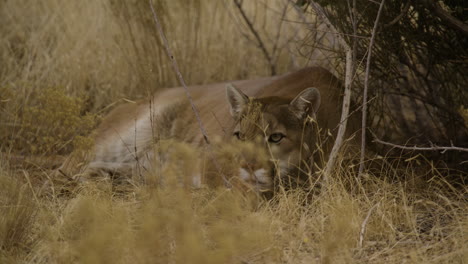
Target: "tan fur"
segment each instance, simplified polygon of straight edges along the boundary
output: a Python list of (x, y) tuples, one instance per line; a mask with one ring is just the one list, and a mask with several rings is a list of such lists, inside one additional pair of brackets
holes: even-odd
[[(256, 145), (269, 155), (269, 161), (260, 161), (256, 154), (244, 159), (244, 171), (235, 176), (254, 186), (260, 173), (263, 182), (257, 182), (260, 190), (273, 188), (273, 183), (283, 178), (282, 171), (288, 166), (304, 169), (303, 165), (311, 160), (311, 154), (316, 148), (316, 141), (307, 139), (309, 146), (303, 147), (304, 128), (302, 123), (292, 117), (294, 111), (285, 110), (290, 102), (307, 87), (315, 87), (320, 93), (321, 105), (316, 116), (317, 122), (323, 131), (329, 129), (334, 134), (339, 121), (341, 101), (340, 102), (341, 84), (332, 74), (322, 68), (312, 67), (285, 75), (252, 80), (230, 82), (262, 107), (259, 116), (256, 120), (259, 129), (253, 129), (246, 141), (251, 142), (263, 137)], [(96, 132), (95, 147), (86, 171), (106, 171), (110, 174), (129, 174), (148, 169), (154, 162), (154, 150), (161, 141), (174, 140), (178, 142), (184, 142), (193, 146), (203, 146), (205, 141), (183, 88), (179, 87), (159, 91), (151, 98), (135, 103), (127, 103), (116, 108), (104, 119)], [(242, 130), (242, 118), (236, 118), (231, 115), (230, 108), (226, 95), (226, 83), (209, 84), (189, 87), (193, 102), (198, 110), (209, 139), (222, 138), (222, 142), (232, 141), (235, 130)], [(280, 132), (288, 135), (278, 144), (265, 144), (265, 139), (274, 132)], [(328, 144), (322, 147), (325, 151), (329, 148)], [(193, 177), (201, 177), (195, 171)], [(311, 128), (317, 124), (309, 124)], [(312, 136), (309, 132), (308, 137)]]

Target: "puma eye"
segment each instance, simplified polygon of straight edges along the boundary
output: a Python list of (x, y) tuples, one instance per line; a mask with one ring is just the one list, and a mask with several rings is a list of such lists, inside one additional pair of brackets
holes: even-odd
[(285, 136), (284, 134), (280, 133), (274, 133), (269, 136), (268, 141), (272, 143), (279, 143)]
[(232, 134), (239, 140), (241, 140), (241, 136), (239, 131), (237, 131)]

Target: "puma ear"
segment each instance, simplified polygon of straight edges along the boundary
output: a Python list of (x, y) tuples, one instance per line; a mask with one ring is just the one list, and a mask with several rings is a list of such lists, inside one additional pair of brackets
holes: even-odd
[(226, 85), (226, 92), (228, 101), (230, 105), (230, 112), (233, 117), (237, 119), (239, 117), (243, 110), (247, 105), (249, 101), (249, 97), (242, 92), (231, 84), (230, 83)]
[(293, 99), (289, 105), (289, 109), (296, 114), (298, 118), (302, 119), (308, 116), (315, 118), (315, 115), (318, 110), (321, 101), (320, 92), (315, 88), (307, 88), (298, 95)]

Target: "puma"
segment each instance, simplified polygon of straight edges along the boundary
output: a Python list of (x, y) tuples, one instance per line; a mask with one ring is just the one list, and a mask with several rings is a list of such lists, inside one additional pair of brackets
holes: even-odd
[[(253, 144), (255, 151), (245, 157), (229, 180), (234, 178), (260, 191), (271, 191), (277, 183), (294, 181), (298, 184), (307, 180), (307, 175), (318, 160), (313, 161), (318, 149), (326, 154), (334, 140), (324, 139), (325, 143), (317, 141), (318, 134), (333, 135), (340, 120), (342, 84), (327, 70), (317, 67), (310, 67), (284, 75), (251, 80), (246, 80), (189, 87), (192, 100), (197, 109), (208, 140), (219, 138), (221, 143), (232, 144)], [(184, 89), (179, 87), (159, 91), (148, 100), (143, 100), (137, 103), (127, 103), (116, 108), (105, 117), (95, 132), (95, 146), (86, 170), (88, 174), (95, 171), (105, 172), (111, 175), (124, 175), (134, 174), (136, 170), (145, 170), (154, 163), (158, 142), (170, 140), (200, 147), (206, 146), (205, 138)], [(191, 181), (195, 185), (208, 181), (198, 172), (194, 172)], [(254, 153), (268, 153), (266, 159)], [(171, 151), (171, 144), (164, 149), (159, 151)]]

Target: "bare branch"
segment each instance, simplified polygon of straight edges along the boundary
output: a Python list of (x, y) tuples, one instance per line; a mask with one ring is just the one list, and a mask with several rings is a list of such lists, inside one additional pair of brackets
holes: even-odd
[(358, 175), (361, 176), (364, 169), (365, 145), (366, 147), (366, 131), (367, 109), (367, 103), (368, 85), (370, 66), (372, 52), (372, 48), (375, 41), (375, 37), (377, 33), (378, 22), (385, 2), (385, 0), (381, 0), (381, 1), (373, 29), (369, 45), (366, 65), (365, 78), (364, 84), (363, 99), (362, 120), (361, 153), (359, 171)]
[(436, 16), (438, 17), (449, 26), (455, 29), (460, 31), (466, 35), (468, 35), (468, 25), (463, 22), (452, 16), (447, 12), (439, 5), (437, 1), (427, 0), (419, 0), (419, 2), (423, 4), (427, 8), (435, 13)]
[(341, 37), (342, 33), (338, 32), (338, 31), (331, 23), (322, 7), (317, 3), (314, 1), (310, 1), (311, 6), (319, 17), (320, 17), (330, 30), (333, 34), (337, 35), (338, 40), (340, 44), (345, 50), (346, 51), (350, 48), (347, 42)]
[(238, 9), (242, 17), (252, 33), (257, 41), (258, 46), (261, 50), (270, 66), (270, 71), (271, 75), (276, 75), (276, 66), (274, 63), (272, 58), (266, 48), (263, 41), (251, 22), (243, 10), (241, 1), (237, 0), (234, 0), (234, 3)]
[(319, 4), (313, 1), (310, 1), (310, 4), (317, 14), (336, 35), (340, 44), (344, 49), (346, 53), (346, 62), (345, 83), (345, 87), (343, 101), (342, 112), (340, 120), (340, 123), (336, 139), (331, 152), (324, 171), (324, 181), (326, 185), (330, 174), (334, 167), (335, 162), (344, 140), (349, 112), (351, 97), (351, 88), (354, 72), (353, 51), (345, 40), (341, 36), (336, 29), (330, 22), (323, 9)]
[(425, 151), (442, 151), (442, 153), (444, 153), (449, 150), (453, 151), (457, 151), (468, 152), (468, 148), (458, 147), (451, 145), (453, 146), (438, 146), (431, 143), (431, 146), (429, 147), (410, 146), (394, 144), (392, 143), (383, 141), (377, 138), (376, 138), (372, 141), (374, 142), (385, 145), (390, 146), (394, 148), (404, 149), (404, 150)]
[[(339, 34), (336, 32), (327, 31), (323, 30), (319, 30), (317, 25), (311, 25), (311, 23), (307, 21), (307, 19), (304, 14), (304, 11), (300, 8), (291, 0), (285, 0), (292, 3), (292, 5), (299, 17), (302, 21), (301, 23), (307, 26), (311, 31), (318, 32), (334, 34)], [(327, 60), (327, 63), (331, 65), (332, 64), (331, 60), (329, 56), (324, 56), (325, 60)], [(325, 55), (323, 50), (327, 48), (321, 47), (317, 50), (322, 54)], [(317, 45), (317, 37), (315, 37), (315, 41), (314, 45)], [(320, 38), (321, 39), (325, 37), (325, 34), (322, 34)], [(313, 47), (317, 48), (317, 46)]]

